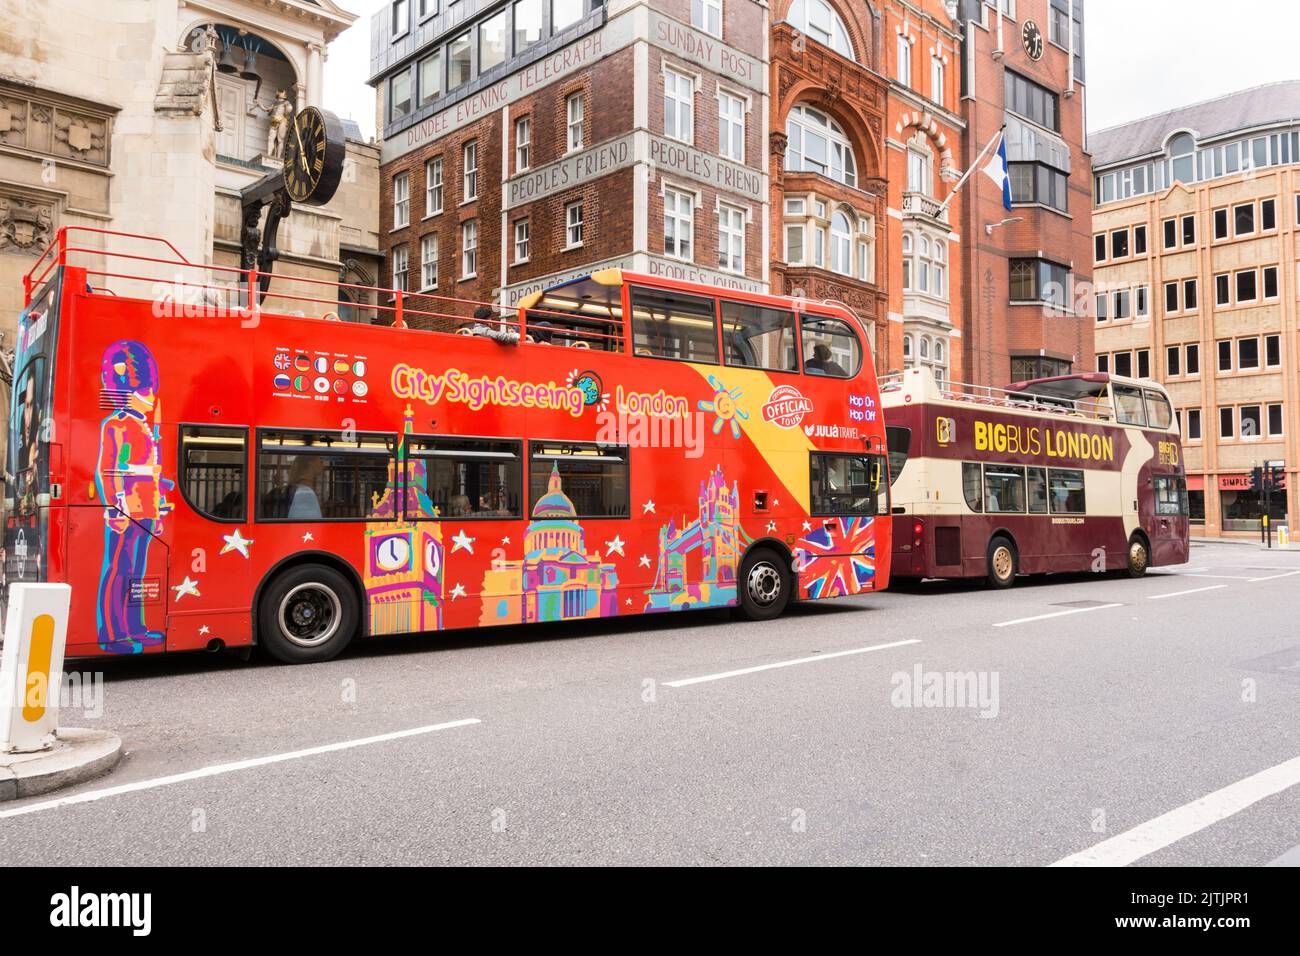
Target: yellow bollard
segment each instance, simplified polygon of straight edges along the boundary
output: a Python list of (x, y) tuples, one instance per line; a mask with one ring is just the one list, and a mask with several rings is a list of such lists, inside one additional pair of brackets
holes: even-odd
[(31, 752), (47, 749), (53, 745), (58, 722), (59, 704), (71, 587), (66, 584), (14, 584), (10, 589), (3, 654), (0, 658), (0, 753)]

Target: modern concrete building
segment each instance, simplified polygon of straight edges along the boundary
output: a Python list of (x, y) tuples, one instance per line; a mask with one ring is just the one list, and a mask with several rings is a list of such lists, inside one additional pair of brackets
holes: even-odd
[(1300, 218), (1300, 80), (1251, 89), (1093, 133), (1095, 318), (1098, 368), (1157, 379), (1167, 386), (1181, 420), (1194, 533), (1258, 533), (1264, 502), (1249, 486), (1252, 467), (1284, 462), (1289, 490), (1271, 503), (1274, 523), (1283, 523), (1296, 513), (1300, 422), (1297, 369), (1297, 240)]

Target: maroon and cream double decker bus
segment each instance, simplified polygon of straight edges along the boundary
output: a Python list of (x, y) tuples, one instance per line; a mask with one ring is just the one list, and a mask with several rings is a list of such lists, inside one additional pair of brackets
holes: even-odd
[(1178, 426), (1167, 394), (1160, 385), (1095, 372), (1022, 382), (1000, 389), (937, 382), (928, 369), (918, 368), (881, 380), (882, 404), (893, 447), (907, 444), (897, 440), (910, 430), (910, 446), (900, 471), (896, 458), (893, 491), (894, 579), (986, 577), (993, 587), (1011, 587), (1017, 574), (1117, 570), (1139, 577), (1151, 566), (1186, 563), (1189, 549), (1187, 496)]

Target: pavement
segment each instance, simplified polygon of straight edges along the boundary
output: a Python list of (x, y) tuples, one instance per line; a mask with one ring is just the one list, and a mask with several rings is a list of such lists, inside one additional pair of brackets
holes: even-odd
[(1262, 865), (1300, 861), (1300, 601), (1300, 555), (1212, 543), (1193, 546), (1191, 563), (1138, 579), (1093, 574), (1022, 580), (1005, 593), (966, 583), (926, 582), (908, 590), (801, 606), (774, 622), (752, 625), (715, 611), (368, 642), (330, 664), (290, 667), (206, 655), (106, 663), (82, 677), (83, 707), (64, 710), (76, 725), (113, 728), (126, 751), (113, 775), (42, 797), (13, 800), (0, 806), (0, 864), (591, 864)]

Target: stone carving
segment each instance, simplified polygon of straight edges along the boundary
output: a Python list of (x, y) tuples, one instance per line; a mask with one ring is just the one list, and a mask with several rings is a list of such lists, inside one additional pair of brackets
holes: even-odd
[(30, 201), (14, 197), (0, 196), (0, 253), (15, 253), (37, 255), (48, 246), (53, 237), (53, 204), (46, 202)]
[(0, 144), (11, 146), (101, 166), (109, 166), (110, 116), (78, 105), (47, 102), (27, 95), (22, 91), (6, 88), (0, 82)]
[(271, 107), (266, 106), (254, 99), (248, 111), (250, 114), (259, 109), (269, 115), (270, 123), (266, 152), (268, 158), (282, 160), (290, 124), (294, 113), (294, 106), (288, 101), (286, 90), (279, 90)]
[(79, 114), (73, 114), (57, 109), (54, 116), (54, 145), (52, 152), (80, 160), (103, 164), (105, 159), (106, 123), (102, 120)]

